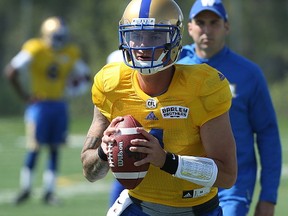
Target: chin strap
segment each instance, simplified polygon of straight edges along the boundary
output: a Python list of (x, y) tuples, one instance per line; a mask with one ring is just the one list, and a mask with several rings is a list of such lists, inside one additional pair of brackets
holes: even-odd
[(134, 69), (138, 70), (141, 74), (146, 75), (151, 75), (163, 70), (172, 65), (173, 64), (169, 64), (165, 66), (161, 63), (163, 63), (162, 59), (163, 60), (169, 50), (167, 50), (165, 49), (156, 61), (153, 61), (153, 65), (160, 65), (156, 67), (151, 67), (152, 63), (151, 61), (141, 61), (137, 60), (133, 53), (132, 56), (133, 54), (134, 63), (137, 68)]

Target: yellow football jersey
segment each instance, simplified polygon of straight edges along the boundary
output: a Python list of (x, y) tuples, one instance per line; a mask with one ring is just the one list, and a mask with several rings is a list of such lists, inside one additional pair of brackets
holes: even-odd
[(73, 45), (68, 45), (62, 49), (58, 51), (56, 51), (47, 46), (42, 39), (31, 39), (26, 42), (21, 49), (31, 54), (32, 58), (30, 65), (29, 72), (29, 76), (31, 84), (31, 91), (33, 95), (40, 99), (47, 100), (55, 100), (60, 99), (64, 97), (64, 91), (68, 75), (71, 71), (77, 59), (79, 59), (80, 53), (78, 47)]
[[(95, 76), (92, 88), (92, 98), (93, 102), (106, 117), (110, 120), (118, 116), (123, 116), (129, 114), (133, 116), (142, 124), (145, 129), (158, 138), (160, 143), (166, 151), (180, 155), (203, 156), (207, 156), (200, 139), (199, 130), (200, 126), (209, 120), (218, 116), (228, 111), (231, 105), (231, 94), (227, 79), (219, 72), (206, 64), (196, 65), (175, 65), (175, 72), (169, 88), (164, 94), (156, 97), (151, 97), (143, 92), (140, 88), (136, 77), (138, 72), (130, 68), (123, 63), (112, 63), (103, 67)], [(172, 206), (183, 207), (195, 206), (203, 203), (209, 200), (217, 194), (218, 189), (213, 187), (208, 194), (194, 198), (187, 198), (186, 193), (203, 187), (175, 177), (161, 170), (157, 167), (150, 165), (149, 171), (142, 182), (134, 189), (129, 191), (130, 195), (141, 200)]]

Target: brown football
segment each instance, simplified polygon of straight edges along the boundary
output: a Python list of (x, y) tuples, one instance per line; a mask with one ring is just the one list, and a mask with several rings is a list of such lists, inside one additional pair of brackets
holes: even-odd
[(134, 166), (134, 162), (138, 161), (146, 157), (146, 154), (136, 152), (132, 152), (128, 149), (132, 144), (129, 142), (133, 139), (146, 139), (143, 135), (136, 132), (136, 127), (143, 127), (134, 117), (130, 115), (125, 115), (123, 121), (119, 122), (115, 127), (120, 128), (120, 133), (114, 135), (116, 142), (109, 145), (108, 158), (109, 165), (115, 178), (127, 189), (132, 189), (139, 185), (144, 178), (149, 168), (149, 164), (145, 164), (141, 166)]

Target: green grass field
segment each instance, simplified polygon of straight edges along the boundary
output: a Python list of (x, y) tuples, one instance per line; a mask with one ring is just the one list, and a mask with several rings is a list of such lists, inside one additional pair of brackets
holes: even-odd
[[(106, 215), (106, 211), (108, 206), (108, 198), (110, 186), (113, 178), (111, 173), (104, 179), (94, 183), (90, 183), (83, 177), (80, 159), (80, 155), (81, 147), (85, 137), (86, 132), (90, 124), (90, 119), (83, 119), (71, 122), (71, 134), (69, 137), (69, 144), (62, 149), (61, 160), (61, 166), (59, 175), (57, 195), (62, 200), (63, 204), (59, 206), (44, 206), (41, 201), (42, 191), (41, 187), (42, 171), (45, 164), (46, 152), (43, 148), (35, 177), (33, 196), (26, 204), (18, 206), (13, 206), (11, 202), (17, 193), (19, 184), (19, 170), (22, 165), (25, 152), (25, 147), (24, 127), (21, 116), (18, 118), (1, 118), (0, 121), (0, 186), (0, 216), (44, 216), (48, 215), (59, 216), (101, 216)], [(284, 126), (280, 124), (282, 144), (283, 148), (283, 172), (281, 182), (281, 186), (279, 190), (279, 201), (276, 210), (276, 216), (282, 216), (287, 214), (287, 196), (288, 186), (287, 182), (288, 174), (288, 150), (287, 146), (288, 136), (287, 131), (285, 134)], [(255, 197), (252, 206), (255, 206), (256, 197)], [(255, 195), (259, 192), (258, 184)], [(252, 216), (251, 212), (249, 215)]]

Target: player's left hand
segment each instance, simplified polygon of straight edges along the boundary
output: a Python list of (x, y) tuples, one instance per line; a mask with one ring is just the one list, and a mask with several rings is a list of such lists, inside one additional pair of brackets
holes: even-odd
[(255, 211), (254, 216), (274, 216), (275, 205), (272, 203), (264, 201), (259, 201), (256, 206), (256, 207)]
[(139, 152), (147, 154), (147, 155), (148, 156), (141, 160), (134, 163), (135, 166), (140, 166), (147, 163), (150, 163), (157, 167), (163, 167), (164, 164), (166, 159), (166, 154), (165, 150), (161, 147), (157, 138), (150, 134), (143, 128), (137, 128), (137, 132), (141, 133), (146, 139), (135, 139), (131, 140), (132, 147), (130, 147), (130, 151), (135, 152)]
[(119, 117), (121, 116), (114, 118), (106, 129), (103, 133), (102, 141), (101, 146), (105, 154), (108, 154), (108, 147), (109, 143), (113, 143), (115, 142), (115, 138), (111, 135), (113, 135), (119, 132), (119, 129), (116, 128), (116, 124), (124, 119), (122, 118), (124, 117)]

